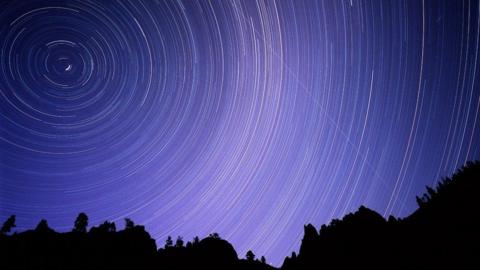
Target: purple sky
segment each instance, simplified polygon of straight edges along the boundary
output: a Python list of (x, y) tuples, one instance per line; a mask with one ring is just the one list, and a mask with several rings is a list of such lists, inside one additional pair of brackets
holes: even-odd
[(187, 1), (0, 1), (0, 221), (16, 213), (18, 230), (34, 227), (41, 218), (47, 218), (51, 227), (61, 231), (69, 230), (80, 211), (88, 213), (92, 225), (108, 220), (118, 221), (116, 227), (122, 227), (124, 216), (144, 225), (161, 246), (168, 235), (190, 238), (216, 232), (232, 243), (242, 257), (249, 248), (258, 256), (265, 255), (269, 263), (279, 266), (285, 256), (298, 249), (305, 223), (320, 225), (365, 205), (385, 215), (408, 215), (415, 207), (414, 197), (470, 159), (480, 159), (480, 104), (479, 77), (477, 68), (480, 22), (478, 1)]

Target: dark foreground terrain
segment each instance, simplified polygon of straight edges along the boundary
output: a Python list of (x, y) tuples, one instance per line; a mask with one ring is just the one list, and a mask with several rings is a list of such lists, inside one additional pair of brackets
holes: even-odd
[[(386, 220), (379, 214), (363, 206), (359, 208), (357, 212), (346, 215), (342, 220), (334, 220), (328, 225), (322, 225), (319, 231), (311, 224), (304, 226), (304, 235), (298, 255), (294, 253), (286, 258), (281, 268), (285, 270), (304, 269), (480, 269), (479, 204), (480, 162), (470, 162), (449, 178), (443, 179), (436, 188), (427, 187), (427, 193), (417, 198), (419, 208), (408, 217), (400, 219), (391, 217)], [(155, 242), (142, 226), (135, 225), (131, 220), (126, 219), (124, 230), (117, 231), (114, 223), (106, 222), (87, 231), (88, 217), (82, 213), (77, 217), (72, 232), (58, 233), (48, 227), (47, 221), (42, 220), (34, 230), (11, 234), (15, 224), (15, 216), (11, 216), (3, 225), (0, 232), (0, 269), (162, 269), (245, 269), (260, 270), (275, 269), (266, 263), (264, 258), (256, 258), (252, 252), (247, 253), (246, 259), (240, 259), (233, 247), (215, 233), (202, 240), (197, 238), (185, 243), (183, 239), (167, 240), (165, 246), (157, 250)]]

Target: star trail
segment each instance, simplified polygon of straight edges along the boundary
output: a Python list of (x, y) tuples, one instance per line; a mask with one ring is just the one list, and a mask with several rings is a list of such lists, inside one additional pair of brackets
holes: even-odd
[(0, 221), (16, 213), (18, 230), (34, 227), (42, 217), (48, 219), (50, 226), (61, 231), (71, 229), (78, 212), (88, 213), (92, 226), (109, 219), (121, 227), (126, 216), (144, 225), (161, 246), (168, 235), (183, 236), (185, 240), (215, 232), (232, 243), (242, 257), (249, 248), (258, 256), (265, 255), (269, 263), (280, 265), (285, 256), (298, 249), (305, 223), (321, 225), (366, 205), (387, 217), (391, 215), (405, 216), (415, 209), (415, 196), (469, 160), (480, 158), (480, 101), (478, 59), (480, 20), (479, 1), (272, 1), (150, 1), (146, 0), (90, 1), (0, 1)]

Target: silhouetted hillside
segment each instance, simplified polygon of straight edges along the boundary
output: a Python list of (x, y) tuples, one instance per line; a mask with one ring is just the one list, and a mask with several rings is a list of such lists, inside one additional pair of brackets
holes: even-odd
[(143, 268), (153, 263), (157, 252), (155, 242), (145, 230), (143, 226), (136, 226), (118, 232), (105, 228), (104, 224), (93, 228), (88, 233), (74, 231), (66, 233), (58, 233), (49, 228), (46, 221), (41, 221), (36, 229), (1, 238), (0, 251), (2, 257), (0, 269), (110, 269), (129, 266), (134, 270), (138, 267)]
[[(379, 214), (363, 206), (358, 211), (347, 215), (341, 220), (333, 219), (329, 225), (322, 225), (319, 231), (310, 223), (304, 227), (304, 235), (298, 255), (294, 253), (283, 262), (282, 270), (347, 268), (364, 269), (432, 269), (436, 268), (469, 269), (479, 269), (480, 254), (478, 248), (480, 238), (478, 233), (479, 223), (478, 198), (480, 178), (480, 162), (469, 162), (467, 166), (457, 171), (452, 177), (442, 180), (435, 189), (427, 187), (427, 193), (416, 199), (420, 207), (408, 217), (401, 219), (390, 217), (387, 221)], [(246, 254), (246, 259), (240, 259), (232, 245), (215, 233), (201, 240), (197, 237), (185, 243), (181, 236), (175, 240), (169, 237), (164, 246), (157, 250), (155, 242), (142, 226), (135, 225), (130, 219), (125, 219), (125, 228), (117, 232), (115, 223), (107, 222), (87, 230), (88, 218), (86, 214), (80, 213), (75, 221), (71, 232), (57, 233), (49, 227), (46, 220), (42, 220), (34, 230), (11, 234), (11, 230), (15, 227), (15, 216), (11, 216), (3, 225), (0, 231), (0, 269), (204, 269), (263, 270), (276, 269), (266, 264), (264, 257), (258, 258), (250, 251)]]
[(480, 269), (479, 236), (479, 204), (480, 162), (468, 162), (465, 167), (457, 171), (452, 178), (447, 178), (440, 182), (435, 190), (427, 186), (427, 192), (421, 197), (417, 197), (419, 208), (411, 215), (403, 219), (398, 219), (391, 217), (387, 220), (377, 213), (362, 206), (357, 212), (346, 215), (342, 220), (333, 220), (328, 226), (323, 225), (318, 233), (312, 225), (305, 226), (305, 233), (298, 256), (294, 255), (286, 258), (282, 269), (286, 270), (299, 269), (329, 269), (333, 268), (378, 269)]

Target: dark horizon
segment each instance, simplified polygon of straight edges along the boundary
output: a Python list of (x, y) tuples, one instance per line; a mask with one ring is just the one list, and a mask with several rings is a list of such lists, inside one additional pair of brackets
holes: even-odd
[[(418, 208), (406, 218), (390, 217), (386, 220), (378, 213), (363, 206), (353, 213), (349, 213), (341, 219), (336, 219), (317, 228), (311, 224), (304, 225), (304, 232), (299, 251), (293, 251), (290, 255), (285, 257), (279, 269), (284, 270), (303, 270), (325, 268), (345, 269), (343, 267), (367, 269), (404, 269), (421, 268), (436, 269), (444, 267), (459, 269), (475, 269), (478, 265), (478, 255), (474, 247), (479, 235), (478, 198), (480, 170), (480, 161), (469, 161), (450, 177), (446, 177), (439, 181), (436, 187), (426, 187), (425, 193), (416, 197)], [(0, 253), (5, 256), (0, 262), (0, 267), (7, 269), (135, 269), (170, 269), (185, 270), (190, 269), (275, 270), (264, 256), (257, 256), (250, 250), (243, 256), (237, 253), (234, 247), (217, 233), (213, 233), (202, 239), (198, 237), (190, 240), (168, 237), (163, 246), (158, 246), (142, 225), (137, 225), (131, 219), (125, 218), (125, 227), (120, 231), (113, 222), (106, 221), (100, 225), (88, 228), (88, 216), (84, 213), (80, 213), (75, 220), (73, 227), (69, 232), (58, 233), (49, 227), (47, 220), (41, 220), (35, 229), (22, 232), (12, 232), (16, 225), (15, 215), (10, 216), (3, 224), (0, 230)]]
[(216, 232), (230, 241), (241, 255), (251, 248), (256, 254), (264, 255), (275, 265), (280, 265), (285, 255), (299, 248), (304, 223), (324, 224), (335, 218), (340, 218), (364, 205), (387, 217), (391, 215), (405, 217), (416, 209), (415, 196), (468, 161), (480, 159), (480, 55), (480, 1), (416, 0), (381, 1), (369, 0), (323, 1), (297, 0), (154, 1), (146, 0), (44, 0), (16, 1), (0, 0), (0, 221), (15, 213), (20, 230), (34, 227), (42, 217), (54, 228), (66, 232), (79, 212), (88, 213), (91, 225), (128, 217), (145, 227), (159, 244), (169, 235), (181, 235), (187, 239)]
[[(127, 220), (132, 222), (130, 226), (139, 226), (149, 232), (148, 228), (142, 224), (138, 224), (133, 220), (128, 217), (117, 220), (105, 220), (99, 223), (89, 223), (84, 227), (88, 232), (102, 227), (108, 224), (113, 226), (117, 232), (128, 229)], [(214, 237), (228, 242), (228, 239), (224, 239), (218, 232), (212, 232), (206, 235), (196, 235), (190, 239), (186, 239), (181, 235), (169, 235), (164, 239), (152, 239), (158, 249), (164, 249), (167, 242), (171, 239), (174, 247), (176, 242), (180, 237), (184, 242), (184, 244), (191, 243), (197, 238), (202, 240)], [(431, 199), (429, 190), (432, 190), (430, 186), (426, 186), (424, 192), (415, 196), (415, 200), (417, 207), (410, 213), (404, 216), (394, 216), (382, 217), (389, 222), (392, 218), (396, 220), (408, 219), (415, 215), (420, 209), (422, 204)], [(376, 210), (365, 205), (361, 205), (360, 207), (342, 217), (335, 217), (331, 220), (323, 224), (319, 224), (303, 223), (306, 225), (302, 228), (298, 228), (304, 238), (309, 225), (319, 231), (322, 226), (330, 226), (337, 221), (345, 218), (346, 216), (359, 213), (366, 209), (380, 215)], [(298, 248), (293, 249), (284, 256), (279, 265), (269, 261), (264, 262), (270, 266), (281, 269), (285, 259), (291, 258), (292, 253), (298, 254), (301, 247), (301, 242), (293, 243)], [(33, 227), (25, 229), (21, 224), (15, 223), (15, 227), (8, 234), (10, 235), (38, 229), (41, 223), (48, 220), (41, 218), (37, 224)], [(48, 223), (47, 227), (58, 233), (69, 233), (75, 230), (76, 223), (78, 219), (79, 215), (75, 215), (76, 219), (72, 219), (71, 225), (68, 229), (59, 230)], [(469, 161), (465, 163), (475, 170), (476, 174), (471, 174), (472, 178), (480, 179), (480, 161)], [(451, 175), (459, 173), (465, 167), (460, 167), (450, 175), (442, 176), (436, 184), (452, 180)], [(254, 249), (248, 249), (248, 251), (252, 251), (257, 261), (263, 256), (266, 260), (265, 255), (255, 253)], [(242, 259), (247, 260), (247, 255), (238, 253), (238, 259)], [(439, 187), (433, 187), (434, 191)], [(16, 220), (19, 219), (13, 214)], [(232, 248), (236, 248), (233, 244)], [(9, 217), (11, 219), (12, 213)], [(471, 185), (479, 184), (477, 183)], [(82, 212), (81, 214), (86, 214)]]

